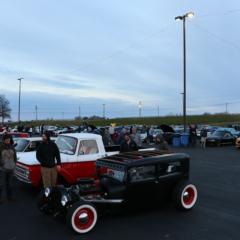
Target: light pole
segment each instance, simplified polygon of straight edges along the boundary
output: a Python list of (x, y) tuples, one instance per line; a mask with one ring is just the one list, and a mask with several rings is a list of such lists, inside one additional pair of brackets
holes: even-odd
[(79, 115), (79, 121), (81, 118), (81, 108), (80, 105), (78, 110), (80, 111), (78, 111)]
[(25, 78), (18, 78), (19, 84), (19, 93), (18, 108), (18, 122), (20, 125), (20, 118), (21, 104), (21, 81)]
[(106, 104), (102, 104), (103, 110), (103, 119), (105, 119), (106, 115), (105, 117), (106, 113)]
[(140, 100), (138, 105), (139, 111), (139, 118), (143, 117), (142, 116), (142, 102)]
[(35, 111), (36, 121), (38, 120), (38, 106), (36, 105), (35, 107)]
[(194, 17), (194, 13), (193, 12), (189, 12), (185, 14), (184, 15), (175, 17), (176, 22), (177, 21), (181, 21), (182, 19), (183, 25), (183, 116), (184, 132), (186, 132), (186, 123), (187, 125), (186, 116), (186, 18), (192, 18)]
[(226, 114), (228, 114), (228, 104), (230, 103), (227, 103), (225, 104), (226, 108)]

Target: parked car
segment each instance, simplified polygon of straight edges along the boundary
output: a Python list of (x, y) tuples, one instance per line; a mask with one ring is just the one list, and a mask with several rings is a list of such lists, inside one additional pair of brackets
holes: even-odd
[[(8, 132), (7, 134), (12, 136), (12, 137), (15, 142), (16, 139), (23, 138), (28, 138), (29, 136), (29, 134), (27, 133), (13, 132)], [(3, 133), (0, 133), (0, 142), (2, 142), (2, 139)]]
[(230, 132), (233, 136), (238, 137), (240, 137), (240, 131), (238, 131), (234, 128), (219, 128), (219, 130), (222, 130)]
[(226, 145), (234, 145), (236, 140), (236, 137), (232, 135), (229, 131), (221, 130), (216, 130), (215, 132), (208, 137), (207, 136), (206, 145), (213, 145), (217, 146)]
[[(36, 151), (40, 143), (42, 143), (42, 138), (40, 137), (34, 137), (32, 138), (19, 138), (14, 141), (15, 145), (15, 149), (17, 153), (22, 152), (31, 152)], [(57, 139), (55, 138), (51, 138), (52, 141), (54, 141)]]
[(65, 218), (69, 226), (78, 234), (83, 234), (91, 231), (95, 226), (97, 222), (99, 213), (99, 209), (108, 208), (112, 205), (129, 204), (133, 204), (140, 201), (143, 205), (150, 204), (155, 201), (159, 203), (158, 200), (163, 198), (172, 199), (176, 207), (182, 210), (190, 210), (195, 206), (198, 194), (196, 186), (189, 181), (189, 156), (185, 154), (163, 154), (159, 151), (143, 151), (139, 152), (130, 152), (113, 156), (107, 157), (97, 160), (98, 175), (97, 179), (81, 179), (79, 183), (68, 188), (62, 186), (58, 186), (54, 188), (47, 188), (39, 195), (38, 207), (41, 212), (51, 214), (56, 217), (60, 216)]
[(14, 141), (15, 145), (15, 148), (16, 152), (27, 152), (36, 151), (37, 148), (42, 141), (42, 138), (40, 137), (36, 137), (32, 138), (19, 138)]
[(64, 128), (59, 128), (53, 132), (55, 136), (58, 136), (59, 134), (72, 133), (75, 131), (70, 127), (66, 127)]
[(207, 133), (208, 135), (206, 136), (210, 137), (213, 133), (219, 129), (219, 127), (217, 126), (209, 126), (207, 129)]
[[(110, 152), (106, 152), (100, 135), (92, 134), (76, 133), (71, 134), (67, 134), (59, 135), (56, 142), (61, 154), (62, 169), (59, 173), (59, 180), (63, 183), (69, 184), (73, 184), (77, 182), (79, 178), (90, 178), (96, 176), (95, 164), (96, 160), (107, 155), (110, 155), (118, 153), (118, 151)], [(24, 152), (16, 154), (18, 158), (15, 173), (18, 180), (30, 184), (35, 187), (39, 187), (41, 184), (41, 176), (40, 165), (36, 158), (36, 152)], [(111, 151), (110, 146), (107, 150)]]

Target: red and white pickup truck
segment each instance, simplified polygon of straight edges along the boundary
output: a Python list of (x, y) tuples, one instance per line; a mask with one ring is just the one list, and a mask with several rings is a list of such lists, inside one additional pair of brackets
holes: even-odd
[[(118, 153), (117, 151), (113, 152), (106, 152), (103, 143), (102, 138), (100, 135), (85, 133), (73, 133), (71, 134), (67, 134), (59, 135), (56, 142), (61, 154), (61, 169), (59, 173), (59, 179), (65, 183), (72, 184), (76, 183), (79, 179), (86, 178), (96, 178), (96, 168), (95, 163), (97, 159), (107, 156), (113, 155)], [(36, 152), (25, 152), (17, 154), (18, 158), (17, 163), (15, 174), (17, 179), (25, 183), (28, 183), (35, 187), (39, 187), (41, 184), (41, 178), (40, 165), (36, 158)]]

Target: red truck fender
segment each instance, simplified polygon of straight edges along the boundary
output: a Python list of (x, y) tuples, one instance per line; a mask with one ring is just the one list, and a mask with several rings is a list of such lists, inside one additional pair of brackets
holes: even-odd
[(65, 182), (69, 184), (73, 184), (75, 181), (75, 180), (71, 174), (67, 171), (65, 170), (67, 169), (61, 168), (58, 172), (58, 174), (59, 180)]

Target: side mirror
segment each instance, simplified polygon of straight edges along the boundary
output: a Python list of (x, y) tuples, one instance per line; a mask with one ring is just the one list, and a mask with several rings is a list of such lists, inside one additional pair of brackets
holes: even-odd
[(14, 149), (18, 144), (16, 143), (14, 143), (13, 145)]

